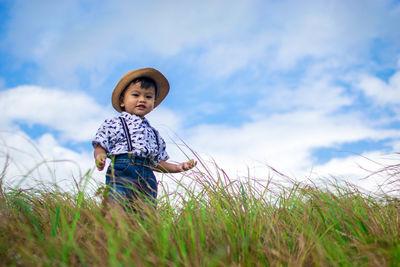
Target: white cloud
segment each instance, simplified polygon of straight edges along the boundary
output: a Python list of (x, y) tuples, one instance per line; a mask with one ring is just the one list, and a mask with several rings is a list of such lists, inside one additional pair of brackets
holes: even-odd
[[(189, 133), (190, 139), (189, 143), (200, 153), (212, 156), (225, 170), (233, 171), (246, 172), (247, 167), (258, 168), (269, 165), (296, 178), (303, 178), (298, 176), (311, 170), (315, 164), (312, 160), (312, 150), (321, 147), (329, 147), (343, 143), (369, 139), (374, 140), (379, 140), (387, 138), (399, 138), (400, 133), (393, 130), (376, 130), (363, 124), (362, 118), (355, 114), (349, 114), (345, 116), (328, 116), (322, 112), (314, 111), (297, 111), (291, 113), (275, 115), (236, 127), (216, 125), (203, 125), (195, 128)], [(339, 174), (346, 170), (337, 169), (335, 174)]]
[(37, 124), (46, 126), (61, 133), (61, 137), (65, 139), (79, 142), (90, 140), (94, 134), (92, 129), (97, 129), (104, 118), (111, 116), (111, 107), (105, 108), (96, 103), (94, 99), (83, 93), (77, 92), (68, 92), (55, 89), (44, 88), (36, 86), (18, 86), (18, 87), (0, 92), (0, 111), (3, 120), (7, 121), (3, 125), (3, 130), (5, 130), (16, 121), (25, 123), (30, 126)]
[[(299, 82), (295, 88), (281, 88), (278, 86), (274, 88), (267, 88), (264, 97), (261, 97), (257, 104), (257, 110), (266, 109), (270, 111), (277, 112), (288, 111), (300, 109), (318, 110), (318, 112), (322, 112), (329, 113), (337, 110), (343, 107), (351, 105), (354, 101), (353, 97), (346, 93), (346, 89), (344, 87), (336, 85), (332, 82), (333, 78), (329, 75), (325, 75), (322, 71), (323, 77), (315, 77), (313, 74), (310, 78), (306, 76), (302, 82)], [(255, 117), (260, 116), (256, 114)]]
[(301, 3), (297, 1), (289, 1), (276, 6), (279, 11), (275, 14), (285, 14), (279, 20), (282, 30), (277, 37), (279, 48), (277, 58), (278, 67), (280, 66), (285, 68), (293, 66), (300, 59), (307, 57), (319, 58), (330, 57), (340, 57), (342, 61), (354, 60), (354, 56), (359, 54), (360, 52), (365, 53), (370, 44), (369, 42), (374, 38), (382, 35), (381, 27), (387, 23), (390, 23), (385, 16), (390, 10), (385, 2), (381, 1), (332, 1), (328, 2), (312, 1), (307, 4)]
[(158, 107), (151, 112), (146, 117), (150, 122), (152, 126), (153, 126), (161, 132), (169, 135), (174, 133), (178, 133), (181, 129), (182, 123), (182, 118), (177, 115), (179, 114), (177, 114), (171, 110), (161, 105), (162, 106)]
[[(56, 184), (61, 190), (70, 191), (75, 188), (75, 183), (81, 182), (86, 172), (93, 170), (94, 166), (93, 156), (89, 153), (85, 152), (76, 152), (61, 146), (51, 134), (46, 134), (42, 136), (37, 140), (33, 140), (28, 135), (18, 130), (17, 132), (9, 133), (2, 132), (0, 136), (0, 160), (1, 172), (7, 162), (5, 181), (6, 185), (16, 186), (18, 185), (24, 188), (33, 187), (39, 190), (38, 186), (42, 184), (47, 185), (52, 184)], [(102, 175), (95, 171), (91, 177), (89, 190), (95, 190), (97, 186), (103, 179)]]
[(375, 76), (369, 75), (363, 75), (359, 78), (358, 87), (362, 92), (374, 102), (379, 105), (396, 104), (400, 104), (400, 71), (398, 71), (389, 78), (387, 82)]
[[(335, 158), (324, 164), (313, 168), (309, 175), (310, 180), (326, 179), (333, 178), (340, 183), (345, 183), (347, 182), (357, 186), (358, 188), (379, 193), (384, 189), (384, 192), (388, 192), (397, 186), (397, 191), (398, 189), (399, 183), (390, 183), (395, 181), (396, 177), (390, 176), (394, 173), (387, 167), (398, 163), (399, 159), (399, 154), (388, 154), (378, 151), (373, 152), (369, 152), (362, 155), (356, 155), (343, 158)], [(400, 166), (393, 171), (399, 173), (398, 172)]]
[(201, 70), (208, 75), (219, 77), (226, 77), (242, 69), (261, 68), (271, 71), (285, 71), (293, 69), (303, 60), (334, 60), (340, 67), (362, 63), (370, 58), (370, 49), (375, 39), (390, 40), (396, 48), (400, 42), (397, 32), (399, 31), (392, 26), (400, 21), (400, 14), (393, 12), (391, 4), (386, 1), (332, 1), (328, 3), (321, 1), (307, 1), (307, 3), (296, 1), (279, 1), (252, 5), (252, 9), (247, 9), (243, 15), (246, 19), (246, 23), (250, 25), (249, 30), (235, 32), (228, 38), (223, 38), (207, 43), (195, 64), (199, 64)]
[[(74, 178), (78, 182), (88, 170), (92, 170), (94, 166), (92, 152), (84, 151), (78, 152), (64, 147), (61, 143), (66, 140), (77, 142), (89, 142), (95, 131), (102, 121), (104, 116), (110, 115), (110, 108), (106, 109), (97, 104), (94, 99), (82, 93), (76, 92), (67, 92), (56, 89), (43, 88), (36, 86), (21, 86), (0, 92), (1, 131), (0, 136), (0, 163), (3, 168), (8, 156), (10, 160), (6, 170), (6, 183), (15, 186), (19, 184), (23, 187), (36, 187), (42, 183), (47, 184), (56, 183), (62, 190), (71, 191), (75, 186)], [(30, 137), (28, 133), (21, 131), (17, 123), (25, 124), (29, 126), (40, 125), (46, 126), (49, 131), (35, 140)], [(100, 173), (94, 172), (90, 190), (94, 190), (98, 183), (103, 180)], [(61, 138), (57, 138), (49, 132), (58, 131)]]
[(267, 35), (265, 36), (261, 34), (256, 36), (248, 35), (242, 39), (242, 38), (231, 40), (231, 39), (213, 42), (206, 47), (204, 53), (199, 55), (198, 59), (192, 64), (196, 64), (201, 71), (209, 77), (213, 77), (224, 78), (228, 77), (237, 71), (247, 66), (248, 67), (257, 62), (262, 62), (265, 57), (270, 46), (275, 44), (271, 37)]
[(390, 38), (398, 44), (397, 31), (394, 26), (399, 19), (399, 14), (391, 10), (392, 5), (386, 1), (331, 1), (327, 3), (319, 1), (309, 1), (305, 4), (297, 1), (271, 2), (262, 3), (255, 1), (214, 1), (134, 2), (130, 1), (104, 2), (100, 5), (86, 5), (78, 1), (68, 1), (64, 3), (37, 1), (30, 3), (17, 0), (12, 11), (12, 18), (7, 24), (8, 34), (7, 43), (15, 55), (24, 61), (32, 61), (44, 70), (41, 75), (52, 78), (59, 83), (78, 85), (77, 73), (87, 74), (93, 86), (101, 84), (119, 63), (142, 64), (141, 57), (152, 58), (156, 57), (167, 58), (180, 54), (198, 68), (209, 75), (226, 77), (237, 71), (250, 65), (265, 66), (269, 69), (285, 69), (292, 68), (301, 60), (308, 57), (319, 59), (330, 57), (344, 63), (355, 59), (357, 55), (368, 53), (371, 41), (377, 38)]
[(130, 1), (104, 2), (100, 5), (85, 6), (78, 1), (68, 1), (62, 4), (45, 1), (39, 1), (29, 4), (21, 1), (14, 5), (12, 18), (7, 25), (9, 29), (7, 43), (12, 46), (11, 51), (22, 60), (33, 61), (40, 67), (44, 69), (43, 74), (48, 78), (57, 79), (58, 83), (78, 85), (76, 73), (88, 73), (92, 81), (101, 83), (110, 73), (110, 69), (121, 63), (140, 64), (139, 57), (147, 56), (166, 57), (175, 55), (187, 47), (197, 46), (219, 38), (234, 35), (239, 30), (247, 29), (247, 23), (245, 18), (251, 11), (251, 5), (246, 1), (237, 1), (234, 6), (228, 1), (209, 1), (197, 2), (193, 1), (159, 2), (134, 2)]

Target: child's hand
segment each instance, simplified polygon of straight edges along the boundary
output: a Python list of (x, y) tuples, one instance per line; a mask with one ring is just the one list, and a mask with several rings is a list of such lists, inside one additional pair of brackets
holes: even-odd
[(186, 162), (182, 163), (181, 162), (178, 166), (179, 172), (186, 171), (191, 169), (197, 165), (197, 161), (195, 161), (192, 159)]
[(98, 170), (101, 171), (104, 169), (106, 161), (106, 154), (101, 154), (97, 155), (95, 159), (96, 161), (96, 165)]

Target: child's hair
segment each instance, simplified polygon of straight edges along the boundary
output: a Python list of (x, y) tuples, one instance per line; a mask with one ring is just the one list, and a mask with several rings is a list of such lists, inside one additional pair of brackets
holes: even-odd
[[(146, 89), (153, 87), (155, 88), (155, 99), (157, 98), (158, 94), (158, 88), (156, 83), (153, 79), (146, 77), (138, 77), (130, 82), (121, 93), (120, 96), (120, 102), (124, 101), (123, 100), (124, 95), (127, 89), (131, 84), (135, 84), (139, 82), (141, 83), (141, 88)], [(123, 107), (120, 108), (124, 111), (125, 111), (125, 108)]]

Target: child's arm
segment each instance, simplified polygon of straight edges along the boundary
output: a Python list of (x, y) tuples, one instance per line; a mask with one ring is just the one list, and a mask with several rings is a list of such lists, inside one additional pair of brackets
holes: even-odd
[(94, 151), (94, 156), (96, 165), (98, 170), (101, 171), (104, 169), (106, 161), (106, 157), (107, 157), (106, 151), (101, 145), (97, 145)]
[(177, 173), (189, 170), (196, 166), (198, 161), (190, 160), (189, 161), (178, 164), (171, 163), (164, 161), (160, 161), (157, 167), (154, 168), (154, 170), (158, 172), (169, 173)]

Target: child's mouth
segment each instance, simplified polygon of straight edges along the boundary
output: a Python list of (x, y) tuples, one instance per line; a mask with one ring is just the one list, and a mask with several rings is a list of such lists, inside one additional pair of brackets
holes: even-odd
[(138, 105), (137, 108), (140, 109), (145, 109), (145, 106), (143, 105)]

